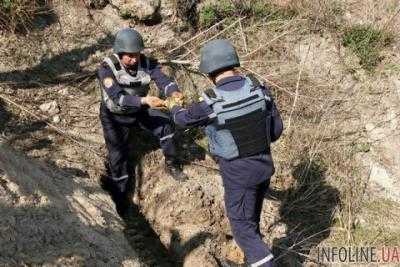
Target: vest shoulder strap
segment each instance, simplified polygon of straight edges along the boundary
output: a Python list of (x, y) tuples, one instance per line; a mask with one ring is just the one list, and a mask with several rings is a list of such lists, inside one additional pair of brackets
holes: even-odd
[[(203, 92), (202, 92), (201, 96), (208, 106), (209, 105), (212, 109), (213, 104), (214, 104), (219, 101), (220, 101), (217, 97), (217, 96), (213, 88), (209, 88), (211, 89), (208, 89)], [(212, 119), (216, 118), (217, 114), (216, 114), (213, 109), (213, 112), (207, 116), (211, 119)]]
[(147, 71), (149, 71), (153, 62), (157, 62), (151, 58), (148, 57), (142, 54), (141, 57), (140, 67), (144, 70)]
[(121, 67), (120, 63), (116, 57), (115, 59), (115, 55), (111, 55), (110, 57), (106, 57), (103, 61), (112, 71), (115, 77), (117, 78), (118, 74), (118, 73), (121, 69)]
[(203, 99), (207, 104), (207, 105), (211, 106), (215, 103), (217, 102), (216, 95), (213, 89), (208, 89), (203, 92), (202, 92), (201, 96)]
[(252, 74), (250, 74), (246, 76), (250, 82), (251, 83), (251, 87), (253, 87), (249, 90), (252, 91), (253, 91), (260, 87), (261, 85), (260, 81)]
[(210, 98), (217, 98), (217, 96), (214, 89), (212, 88), (210, 88), (204, 91), (204, 93)]
[(119, 59), (118, 60), (117, 55), (113, 54), (109, 57), (112, 63), (117, 71), (121, 70), (121, 65)]
[(251, 83), (251, 87), (250, 92), (252, 92), (258, 89), (263, 88), (265, 89), (263, 90), (262, 90), (264, 97), (267, 102), (272, 100), (272, 96), (270, 91), (269, 88), (264, 85), (262, 85), (258, 79), (253, 76), (255, 75), (252, 74), (250, 74), (246, 76)]

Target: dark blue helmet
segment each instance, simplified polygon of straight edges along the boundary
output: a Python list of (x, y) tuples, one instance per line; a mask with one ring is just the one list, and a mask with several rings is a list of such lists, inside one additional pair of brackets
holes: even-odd
[(201, 50), (201, 55), (200, 64), (199, 68), (202, 73), (211, 74), (227, 68), (240, 66), (239, 58), (236, 51), (234, 47), (228, 40), (221, 39), (218, 39), (207, 42)]
[(117, 33), (114, 44), (113, 49), (115, 54), (122, 53), (136, 53), (141, 52), (144, 48), (144, 44), (142, 36), (136, 30), (129, 28), (124, 28)]

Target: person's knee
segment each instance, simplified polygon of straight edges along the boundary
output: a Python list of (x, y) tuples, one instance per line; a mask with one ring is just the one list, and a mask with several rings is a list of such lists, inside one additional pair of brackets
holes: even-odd
[(117, 147), (110, 150), (109, 149), (108, 155), (109, 161), (112, 166), (124, 164), (124, 163), (127, 159), (127, 155), (128, 156), (124, 149), (120, 148), (121, 147)]
[(253, 239), (257, 237), (258, 235), (258, 223), (252, 220), (243, 219), (229, 218), (231, 229), (234, 235), (243, 239)]
[(242, 190), (233, 190), (225, 194), (225, 202), (226, 210), (228, 217), (238, 220), (242, 221), (246, 221), (253, 224), (257, 222), (258, 215), (257, 208), (258, 203), (257, 202), (257, 197), (255, 191), (251, 190), (244, 189)]

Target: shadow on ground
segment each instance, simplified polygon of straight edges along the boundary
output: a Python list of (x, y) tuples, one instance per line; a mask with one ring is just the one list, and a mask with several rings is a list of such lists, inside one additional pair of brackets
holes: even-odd
[(292, 174), (297, 183), (286, 191), (277, 191), (271, 190), (266, 197), (278, 199), (282, 201), (281, 207), (279, 211), (280, 215), (280, 220), (276, 223), (282, 223), (287, 226), (286, 237), (273, 240), (273, 250), (278, 266), (302, 266), (309, 256), (311, 250), (329, 236), (333, 221), (333, 215), (335, 210), (340, 203), (340, 192), (326, 182), (325, 169), (323, 162), (316, 160), (312, 160), (305, 158), (294, 169)]
[(24, 89), (50, 86), (55, 85), (69, 83), (73, 82), (78, 83), (84, 80), (87, 81), (88, 78), (95, 79), (95, 74), (96, 73), (84, 70), (80, 67), (80, 63), (86, 60), (97, 51), (104, 51), (111, 47), (111, 44), (114, 37), (109, 32), (106, 36), (98, 40), (97, 43), (83, 48), (76, 48), (52, 57), (43, 56), (38, 64), (30, 68), (23, 70), (16, 70), (0, 73), (0, 82), (15, 88)]

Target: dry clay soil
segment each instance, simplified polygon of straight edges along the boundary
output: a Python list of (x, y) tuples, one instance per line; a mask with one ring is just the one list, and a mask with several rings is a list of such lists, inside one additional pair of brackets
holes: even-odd
[[(132, 151), (137, 146), (142, 146), (143, 154), (135, 155), (137, 179), (135, 201), (142, 210), (123, 221), (117, 214), (110, 197), (98, 184), (98, 179), (103, 171), (105, 149), (98, 114), (99, 99), (86, 76), (78, 77), (70, 74), (94, 70), (99, 62), (110, 50), (111, 36), (118, 28), (126, 23), (107, 7), (102, 11), (90, 11), (91, 17), (83, 6), (67, 4), (62, 1), (54, 1), (56, 22), (42, 21), (51, 24), (27, 35), (5, 35), (0, 37), (0, 75), (5, 84), (0, 85), (1, 93), (41, 117), (36, 119), (16, 106), (0, 99), (0, 132), (5, 133), (0, 143), (0, 265), (11, 266), (58, 266), (218, 266), (217, 258), (228, 258), (240, 262), (242, 255), (233, 243), (223, 206), (223, 188), (214, 162), (198, 147), (190, 141), (180, 144), (184, 149), (183, 157), (188, 161), (184, 169), (191, 179), (184, 183), (178, 183), (164, 173), (162, 152), (155, 146), (139, 144), (140, 138), (134, 138)], [(270, 227), (278, 216), (279, 202), (271, 199), (264, 206), (261, 226), (267, 242), (280, 237), (285, 230), (278, 227)], [(160, 47), (174, 35), (166, 24), (150, 26), (138, 26), (148, 40), (158, 40)], [(56, 101), (58, 108), (53, 113), (43, 112), (39, 109), (40, 104)], [(52, 123), (64, 131), (59, 133), (47, 125), (45, 121)], [(59, 77), (61, 81), (54, 83), (47, 77)], [(393, 174), (399, 169), (394, 167)]]

